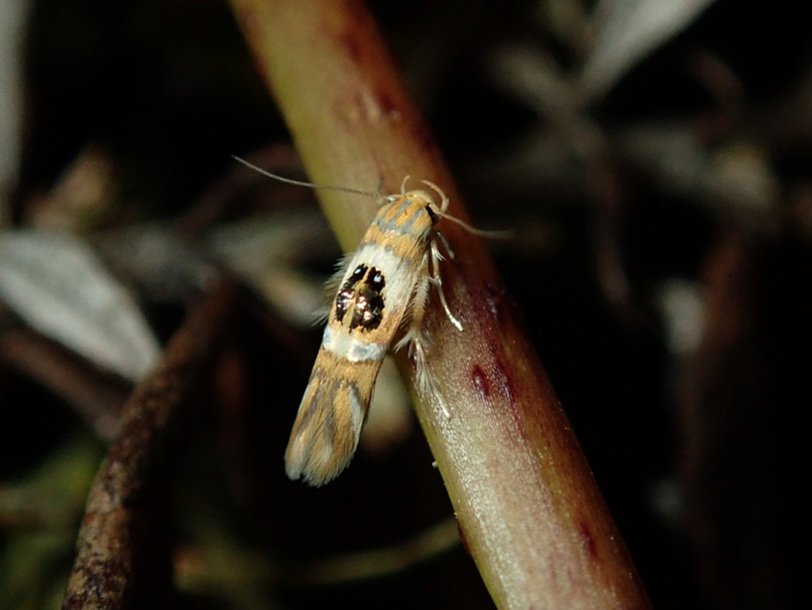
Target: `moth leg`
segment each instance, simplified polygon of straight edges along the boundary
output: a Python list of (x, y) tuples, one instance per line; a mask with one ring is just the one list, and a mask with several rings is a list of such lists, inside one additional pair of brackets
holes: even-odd
[(418, 337), (410, 345), (410, 351), (415, 363), (415, 368), (416, 382), (418, 386), (418, 390), (425, 399), (433, 402), (439, 404), (441, 411), (446, 418), (450, 418), (451, 414), (440, 393), (436, 388), (433, 377), (428, 369), (426, 354), (426, 345), (422, 339)]
[(395, 350), (398, 350), (409, 344), (409, 357), (414, 356), (416, 343), (427, 347), (428, 340), (424, 336), (423, 327), (431, 280), (428, 267), (429, 261), (427, 254), (421, 263), (419, 275), (420, 279), (417, 283), (410, 301), (408, 314), (409, 324), (404, 336), (395, 346)]
[(450, 413), (435, 386), (433, 378), (429, 370), (427, 356), (429, 341), (423, 328), (429, 292), (433, 282), (429, 269), (430, 258), (428, 252), (421, 265), (420, 279), (415, 288), (410, 305), (409, 325), (403, 337), (395, 346), (395, 351), (408, 345), (408, 353), (415, 366), (415, 379), (418, 391), (425, 399), (439, 404), (444, 415), (450, 418)]
[[(430, 242), (430, 258), (427, 264), (426, 283), (426, 291), (430, 283), (436, 286), (442, 306), (449, 320), (459, 331), (463, 330), (462, 325), (451, 312), (446, 300), (442, 287), (442, 281), (439, 269), (440, 263), (444, 258), (438, 247), (438, 239), (442, 242), (450, 258), (454, 259), (454, 253), (444, 236), (439, 231), (434, 234)], [(425, 387), (424, 391), (436, 398), (445, 417), (450, 418), (451, 414), (441, 395), (435, 388), (433, 379), (426, 369), (425, 374), (421, 381)], [(424, 370), (425, 368), (425, 354), (422, 345), (418, 344), (415, 349), (421, 351), (415, 357), (419, 377), (420, 371), (420, 361), (422, 356)], [(447, 206), (447, 202), (443, 193), (444, 202)]]
[[(458, 331), (463, 331), (462, 325), (456, 317), (451, 312), (446, 300), (442, 287), (442, 281), (439, 270), (439, 264), (444, 258), (438, 247), (436, 239), (432, 239), (430, 247), (431, 255), (430, 276), (431, 280), (437, 288), (441, 304), (450, 322), (456, 327)], [(451, 257), (453, 254), (448, 247)], [(447, 242), (443, 239), (444, 243), (448, 246)]]
[(440, 242), (447, 253), (449, 259), (454, 260), (455, 256), (454, 252), (449, 243), (442, 232), (438, 230), (435, 230), (434, 237)]
[(451, 418), (451, 413), (448, 408), (434, 383), (434, 379), (428, 366), (427, 352), (429, 343), (425, 333), (421, 330), (426, 309), (426, 304), (431, 284), (431, 277), (426, 274), (415, 291), (415, 303), (409, 328), (399, 346), (408, 340), (409, 346), (409, 356), (414, 361), (415, 375), (418, 390), (425, 399), (440, 405), (440, 409), (447, 418)]

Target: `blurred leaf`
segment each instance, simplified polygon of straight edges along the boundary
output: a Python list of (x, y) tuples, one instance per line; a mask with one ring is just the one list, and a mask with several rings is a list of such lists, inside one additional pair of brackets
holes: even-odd
[(301, 271), (308, 259), (322, 257), (326, 260), (335, 259), (338, 248), (321, 215), (312, 210), (304, 212), (279, 212), (259, 218), (253, 218), (216, 228), (209, 236), (208, 245), (213, 254), (251, 286), (288, 320), (302, 326), (311, 326), (327, 303), (323, 278)]
[(618, 139), (626, 160), (652, 179), (663, 191), (703, 201), (718, 211), (733, 212), (737, 220), (750, 224), (763, 222), (779, 195), (779, 181), (770, 164), (768, 153), (762, 146), (745, 139), (726, 141), (709, 149), (702, 140), (702, 135), (694, 123), (641, 123), (623, 132)]
[(67, 234), (26, 231), (0, 232), (0, 297), (22, 318), (41, 333), (55, 339), (94, 362), (134, 381), (142, 378), (159, 354), (159, 345), (131, 296), (107, 271), (87, 244)]
[[(186, 302), (217, 277), (217, 272), (169, 222), (151, 222), (126, 226), (94, 237), (94, 243), (105, 263), (118, 277), (124, 277), (136, 287), (137, 291), (152, 302), (163, 303)], [(125, 249), (120, 244), (127, 244)]]
[(83, 435), (60, 447), (45, 461), (18, 483), (10, 485), (5, 483), (0, 485), (0, 524), (35, 526), (45, 526), (51, 529), (65, 528), (72, 537), (74, 520), (82, 513), (86, 496), (102, 455), (99, 443), (91, 435)]
[(552, 32), (571, 49), (579, 51), (584, 47), (584, 40), (588, 22), (587, 7), (583, 0), (546, 0), (538, 3), (537, 15), (542, 26)]
[(617, 141), (624, 159), (666, 192), (683, 196), (696, 196), (701, 193), (707, 170), (709, 154), (696, 125), (690, 122), (638, 122), (618, 135)]
[(708, 170), (705, 174), (705, 193), (711, 202), (733, 211), (736, 215), (737, 220), (762, 225), (768, 219), (771, 208), (779, 198), (780, 188), (778, 180), (770, 166), (769, 153), (761, 146), (748, 140), (733, 140), (715, 150), (709, 161)]
[(679, 278), (673, 277), (665, 279), (657, 288), (655, 296), (664, 327), (667, 345), (671, 352), (680, 357), (688, 357), (694, 354), (700, 343), (705, 327), (705, 316), (704, 303), (695, 283)]
[(22, 76), (24, 61), (24, 52), (22, 42), (25, 30), (23, 26), (28, 4), (25, 0), (12, 0), (0, 3), (0, 89), (0, 155), (0, 222), (8, 221), (9, 214), (7, 198), (17, 179), (21, 154), (21, 134), (23, 130), (23, 115)]
[(604, 94), (613, 84), (651, 51), (664, 43), (691, 23), (699, 13), (712, 4), (715, 0), (602, 0), (596, 10), (594, 17), (594, 43), (580, 75), (580, 85), (586, 102)]
[(92, 144), (84, 147), (63, 172), (58, 181), (48, 193), (40, 197), (34, 197), (27, 206), (30, 225), (38, 229), (78, 233), (91, 231), (100, 226), (104, 219), (117, 204), (119, 188), (115, 178), (115, 162), (101, 146)]
[(81, 435), (56, 449), (44, 463), (35, 468), (26, 478), (15, 484), (0, 486), (0, 524), (10, 525), (0, 557), (0, 608), (34, 609), (59, 608), (64, 590), (64, 584), (75, 543), (75, 524), (82, 514), (86, 496), (102, 454), (100, 445), (89, 435)]
[(76, 539), (71, 531), (63, 532), (26, 532), (11, 537), (0, 560), (0, 607), (19, 610), (42, 610), (59, 608), (64, 588), (64, 583), (67, 573), (57, 575), (58, 568), (56, 564), (68, 558)]
[(562, 117), (569, 119), (576, 113), (570, 82), (562, 75), (560, 67), (554, 58), (547, 53), (517, 45), (510, 45), (503, 48), (488, 61), (491, 74), (497, 84), (527, 105), (541, 116), (556, 118), (560, 121)]

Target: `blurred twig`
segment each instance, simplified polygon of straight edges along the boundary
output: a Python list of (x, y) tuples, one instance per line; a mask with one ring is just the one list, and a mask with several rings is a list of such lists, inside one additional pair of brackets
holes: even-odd
[(102, 439), (111, 439), (117, 430), (119, 409), (126, 398), (126, 383), (121, 380), (92, 367), (54, 342), (34, 332), (23, 329), (10, 329), (0, 335), (0, 357), (65, 399)]
[(220, 284), (211, 289), (168, 344), (160, 364), (136, 389), (123, 408), (121, 429), (97, 475), (88, 499), (86, 511), (78, 542), (78, 551), (63, 604), (63, 609), (161, 607), (170, 571), (168, 553), (159, 547), (163, 537), (150, 535), (157, 526), (152, 517), (166, 507), (155, 490), (168, 453), (169, 435), (182, 411), (205, 378), (233, 305), (233, 286)]
[(235, 587), (245, 587), (246, 582), (277, 583), (287, 588), (309, 587), (339, 584), (376, 578), (382, 578), (411, 568), (452, 549), (459, 545), (456, 520), (447, 519), (421, 532), (415, 537), (400, 544), (305, 562), (273, 562), (264, 554), (254, 554), (243, 551), (236, 553), (226, 548), (206, 547), (188, 547), (180, 550), (177, 556), (177, 577), (180, 589), (200, 591), (210, 589), (215, 591)]

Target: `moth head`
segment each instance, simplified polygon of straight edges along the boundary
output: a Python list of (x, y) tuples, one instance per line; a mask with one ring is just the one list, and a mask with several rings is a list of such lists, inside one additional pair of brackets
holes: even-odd
[(431, 220), (432, 225), (436, 225), (439, 221), (439, 217), (433, 208), (433, 203), (428, 203), (425, 205), (425, 209)]

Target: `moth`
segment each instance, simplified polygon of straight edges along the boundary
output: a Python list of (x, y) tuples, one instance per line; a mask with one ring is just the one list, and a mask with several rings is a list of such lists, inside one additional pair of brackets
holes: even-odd
[[(329, 310), (320, 348), (294, 422), (285, 455), (285, 468), (289, 479), (301, 479), (312, 486), (320, 486), (332, 480), (345, 469), (356, 451), (378, 374), (385, 355), (407, 346), (415, 365), (418, 389), (423, 393), (431, 392), (432, 382), (426, 363), (428, 344), (423, 327), (430, 290), (434, 285), (447, 319), (460, 332), (464, 327), (450, 310), (443, 292), (439, 266), (444, 257), (440, 245), (451, 259), (454, 254), (437, 227), (441, 219), (448, 219), (475, 233), (480, 232), (446, 212), (450, 200), (436, 184), (426, 181), (421, 182), (430, 189), (406, 190), (408, 175), (402, 183), (400, 193), (380, 197), (380, 207), (355, 252), (347, 257), (332, 281), (337, 288)], [(321, 188), (334, 188), (355, 193), (370, 194), (341, 187), (323, 187), (283, 178), (287, 182)], [(238, 158), (241, 162), (270, 177), (280, 178)]]

